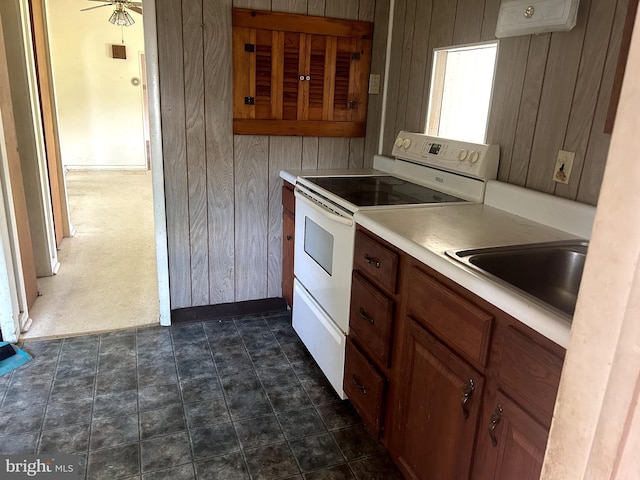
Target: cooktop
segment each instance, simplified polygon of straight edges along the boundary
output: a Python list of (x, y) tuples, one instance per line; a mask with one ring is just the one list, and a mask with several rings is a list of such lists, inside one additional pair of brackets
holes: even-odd
[(394, 205), (427, 204), (453, 202), (465, 202), (463, 199), (422, 186), (393, 176), (348, 176), (346, 177), (305, 177), (306, 180), (359, 207)]

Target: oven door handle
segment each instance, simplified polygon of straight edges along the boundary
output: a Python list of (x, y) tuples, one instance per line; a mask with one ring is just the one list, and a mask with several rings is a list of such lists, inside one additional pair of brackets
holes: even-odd
[(296, 188), (294, 192), (295, 197), (299, 200), (304, 203), (315, 211), (322, 215), (328, 219), (342, 224), (348, 226), (353, 226), (354, 222), (351, 218), (347, 218), (314, 201), (307, 198), (307, 195), (302, 193)]

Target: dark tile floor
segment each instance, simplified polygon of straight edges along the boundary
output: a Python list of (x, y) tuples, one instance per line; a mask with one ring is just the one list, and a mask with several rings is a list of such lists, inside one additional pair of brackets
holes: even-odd
[(315, 480), (393, 480), (402, 478), (383, 449), (365, 428), (348, 401), (340, 401), (292, 329), (288, 313), (186, 324), (169, 328), (158, 327), (44, 341), (26, 342), (23, 347), (35, 360), (0, 379), (0, 454), (69, 453), (82, 455), (86, 479), (184, 480), (189, 479), (244, 480), (300, 479)]

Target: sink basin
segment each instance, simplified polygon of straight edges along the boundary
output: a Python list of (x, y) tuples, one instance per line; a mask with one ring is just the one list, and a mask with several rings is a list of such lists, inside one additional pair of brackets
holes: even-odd
[(476, 271), (508, 287), (513, 287), (536, 303), (549, 307), (561, 315), (570, 319), (574, 312), (588, 245), (587, 241), (563, 241), (549, 243), (496, 247), (446, 252), (452, 257), (462, 262)]

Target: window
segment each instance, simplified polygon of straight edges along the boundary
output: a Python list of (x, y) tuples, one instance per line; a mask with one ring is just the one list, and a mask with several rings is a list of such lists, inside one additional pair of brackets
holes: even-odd
[(491, 100), (498, 43), (497, 41), (458, 47), (452, 47), (434, 50), (434, 55), (426, 133), (430, 135), (477, 143), (484, 143)]

